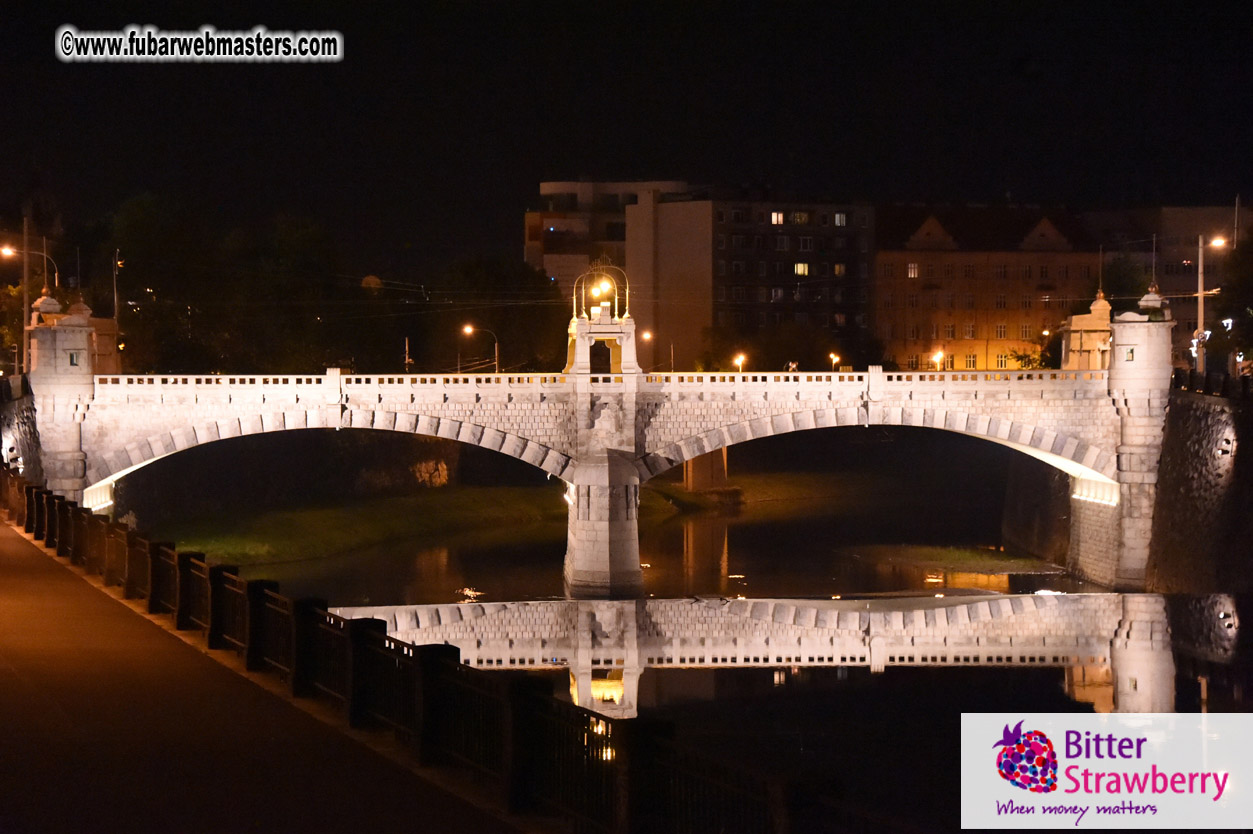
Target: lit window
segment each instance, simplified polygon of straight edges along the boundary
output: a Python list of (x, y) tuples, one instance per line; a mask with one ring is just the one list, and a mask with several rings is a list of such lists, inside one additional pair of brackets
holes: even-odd
[(977, 354), (966, 354), (965, 359), (965, 369), (972, 370), (977, 367)]
[(1008, 354), (996, 354), (996, 369), (1006, 369), (1008, 366)]
[(790, 223), (797, 225), (807, 225), (810, 221), (810, 217), (808, 212), (800, 211), (796, 211), (791, 214)]
[(907, 278), (919, 278), (918, 264), (916, 263), (907, 263)]
[(846, 226), (846, 214), (842, 212), (837, 212), (832, 215), (832, 225), (841, 227)]
[(833, 264), (833, 275), (838, 277), (846, 275), (846, 265), (841, 263)]
[(775, 302), (786, 300), (786, 292), (784, 288), (778, 287), (774, 287), (772, 290), (771, 300)]
[(771, 212), (771, 221), (772, 225), (782, 225), (784, 221), (784, 212)]
[(809, 276), (809, 264), (799, 262), (794, 264), (794, 274), (800, 276)]

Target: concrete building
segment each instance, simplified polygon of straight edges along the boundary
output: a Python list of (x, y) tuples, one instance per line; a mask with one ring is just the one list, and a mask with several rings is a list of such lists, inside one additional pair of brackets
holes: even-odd
[[(873, 249), (874, 211), (866, 205), (775, 199), (731, 192), (709, 191), (679, 195), (640, 191), (638, 203), (627, 207), (626, 261), (632, 288), (632, 314), (653, 339), (640, 345), (640, 362), (645, 369), (702, 368), (706, 332), (713, 327), (729, 338), (752, 339), (771, 326), (793, 323), (828, 331), (831, 350), (847, 357), (866, 341), (870, 331), (867, 312), (870, 253)], [(711, 357), (722, 369), (729, 369), (732, 357)]]
[(1094, 294), (1099, 262), (1098, 249), (1074, 217), (1063, 212), (1030, 207), (956, 206), (889, 206), (876, 211), (876, 231), (879, 247), (874, 257), (873, 302), (875, 334), (883, 346), (884, 364), (909, 369), (996, 370), (1020, 367), (1011, 354), (1037, 352), (1079, 302), (1086, 308)]
[[(1227, 255), (1236, 244), (1253, 244), (1253, 209), (1229, 206), (1163, 207), (1123, 211), (1091, 212), (1080, 216), (1090, 234), (1104, 250), (1106, 265), (1119, 258), (1127, 258), (1140, 265), (1146, 277), (1155, 278), (1161, 294), (1172, 309), (1174, 318), (1179, 323), (1173, 334), (1172, 361), (1177, 368), (1193, 367), (1192, 343), (1197, 327), (1198, 242), (1201, 237), (1208, 243), (1220, 237), (1225, 241), (1222, 247), (1206, 246), (1204, 252), (1204, 278), (1207, 292), (1212, 293), (1224, 282)], [(1206, 305), (1206, 327), (1212, 331), (1219, 326), (1213, 303)]]
[(625, 207), (637, 202), (639, 193), (646, 191), (664, 194), (687, 192), (689, 185), (683, 181), (608, 182), (563, 181), (540, 183), (537, 208), (526, 212), (524, 256), (527, 263), (557, 279), (564, 293), (569, 294), (576, 278), (586, 271), (592, 261), (606, 258), (616, 266), (624, 267), (626, 259), (626, 226)]

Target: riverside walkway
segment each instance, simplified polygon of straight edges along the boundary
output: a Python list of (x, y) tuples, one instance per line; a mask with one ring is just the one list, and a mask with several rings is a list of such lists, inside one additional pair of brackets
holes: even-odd
[(35, 834), (39, 832), (242, 832), (337, 831), (489, 832), (517, 830), (499, 818), (447, 792), (226, 667), (97, 588), (0, 521), (0, 834)]

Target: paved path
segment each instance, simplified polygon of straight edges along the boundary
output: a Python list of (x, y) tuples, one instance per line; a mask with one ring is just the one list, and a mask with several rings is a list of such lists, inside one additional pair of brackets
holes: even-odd
[(498, 819), (449, 794), (227, 668), (95, 588), (0, 522), (0, 834), (47, 832), (390, 832), (489, 832), (514, 830)]

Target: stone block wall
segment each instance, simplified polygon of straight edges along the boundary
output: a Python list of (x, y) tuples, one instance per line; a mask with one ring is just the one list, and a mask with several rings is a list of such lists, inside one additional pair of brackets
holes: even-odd
[[(1119, 507), (1071, 497), (1070, 542), (1068, 557), (1068, 568), (1079, 576), (1100, 584), (1111, 587), (1115, 584), (1119, 560), (1121, 535), (1121, 515)], [(1074, 480), (1072, 476), (1072, 494)]]
[(1253, 590), (1253, 454), (1253, 402), (1177, 390), (1171, 392), (1158, 484), (1147, 577), (1148, 589), (1161, 592), (1245, 592)]
[(34, 399), (26, 389), (24, 376), (0, 378), (0, 451), (6, 463), (16, 466), (20, 461), (23, 476), (32, 482), (39, 483), (43, 481), (43, 473)]

